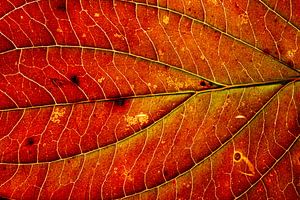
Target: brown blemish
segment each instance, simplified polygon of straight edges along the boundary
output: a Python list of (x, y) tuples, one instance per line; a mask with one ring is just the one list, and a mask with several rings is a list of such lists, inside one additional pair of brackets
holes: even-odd
[(206, 83), (203, 79), (201, 82), (200, 80), (200, 86), (204, 87), (208, 85)]
[(79, 85), (79, 79), (76, 75), (72, 75), (70, 78), (71, 82), (77, 85)]
[(241, 157), (241, 154), (238, 152), (237, 151), (234, 155), (234, 159), (236, 162), (240, 161)]
[(66, 12), (66, 1), (65, 0), (61, 0), (57, 6), (56, 9), (59, 11)]
[(238, 151), (234, 151), (233, 158), (234, 162), (238, 163), (240, 162), (244, 162), (247, 166), (249, 170), (251, 173), (244, 172), (242, 171), (238, 171), (242, 174), (248, 176), (254, 176), (255, 174), (255, 170), (253, 165), (249, 159), (240, 152)]
[(263, 52), (266, 54), (270, 54), (270, 50), (268, 48), (264, 48), (266, 49), (263, 49)]
[(26, 139), (26, 146), (32, 146), (34, 143), (34, 139), (31, 137), (30, 137)]
[(123, 99), (119, 98), (121, 99), (117, 99), (113, 102), (118, 106), (123, 106), (125, 103), (125, 99)]

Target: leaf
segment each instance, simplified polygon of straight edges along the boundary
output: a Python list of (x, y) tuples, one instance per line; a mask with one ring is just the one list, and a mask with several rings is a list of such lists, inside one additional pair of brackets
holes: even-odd
[(300, 5), (296, 0), (286, 1), (221, 1), (215, 0), (191, 1), (117, 0), (83, 1), (47, 0), (32, 1), (2, 0), (0, 7), (0, 198), (9, 199), (239, 199), (297, 199), (300, 195), (300, 124), (299, 120), (300, 106), (300, 53), (299, 49), (300, 17)]

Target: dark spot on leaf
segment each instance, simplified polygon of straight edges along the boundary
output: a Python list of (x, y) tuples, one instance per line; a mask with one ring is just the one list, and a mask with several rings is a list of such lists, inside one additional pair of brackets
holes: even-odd
[(206, 82), (202, 80), (201, 82), (200, 80), (200, 86), (205, 87), (206, 86)]
[(64, 12), (66, 11), (66, 1), (64, 0), (60, 0), (56, 8), (57, 8), (57, 10)]
[(167, 70), (171, 69), (170, 68), (169, 66), (165, 65), (164, 64), (164, 69)]
[(264, 48), (266, 49), (263, 49), (263, 52), (266, 54), (270, 54), (270, 50), (268, 48)]
[(72, 83), (75, 83), (73, 84), (79, 85), (79, 80), (77, 76), (76, 75), (72, 75), (70, 79)]
[(294, 68), (294, 65), (293, 60), (292, 62), (291, 60), (287, 62), (287, 64), (290, 68)]
[(235, 161), (239, 161), (241, 158), (241, 154), (238, 152), (237, 151), (234, 155), (234, 159)]
[(117, 99), (114, 101), (117, 106), (123, 106), (125, 103), (125, 99)]
[(30, 137), (31, 138), (27, 138), (26, 143), (27, 146), (32, 146), (34, 143), (34, 139)]
[(214, 86), (215, 85), (211, 82), (208, 82), (208, 83), (210, 87)]

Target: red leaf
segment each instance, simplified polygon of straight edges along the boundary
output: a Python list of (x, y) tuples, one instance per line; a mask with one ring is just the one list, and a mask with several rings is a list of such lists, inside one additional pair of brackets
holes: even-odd
[(211, 0), (133, 1), (111, 0), (89, 1), (42, 0), (38, 1), (1, 0), (0, 8), (0, 198), (17, 199), (115, 199), (120, 198), (139, 199), (297, 199), (300, 195), (300, 124), (299, 120), (300, 106), (300, 56), (299, 51), (300, 9), (298, 0), (284, 1), (225, 1)]

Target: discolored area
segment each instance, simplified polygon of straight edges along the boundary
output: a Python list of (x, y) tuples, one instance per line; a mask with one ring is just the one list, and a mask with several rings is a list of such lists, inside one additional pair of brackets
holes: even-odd
[(236, 162), (240, 161), (241, 157), (241, 153), (237, 152), (235, 152), (234, 155), (234, 159)]
[(34, 139), (30, 137), (31, 138), (26, 139), (26, 144), (27, 146), (31, 146), (35, 143)]
[(66, 12), (67, 8), (66, 10), (66, 0), (56, 0), (55, 4), (57, 4), (55, 6), (57, 10), (62, 12)]
[(114, 100), (114, 101), (117, 106), (124, 106), (124, 105), (126, 101), (126, 99), (122, 99), (121, 98)]
[(79, 79), (77, 75), (72, 75), (70, 78), (71, 82), (76, 85), (79, 85)]
[(206, 87), (206, 82), (204, 81), (200, 81), (200, 83), (199, 84), (204, 87), (205, 85)]

